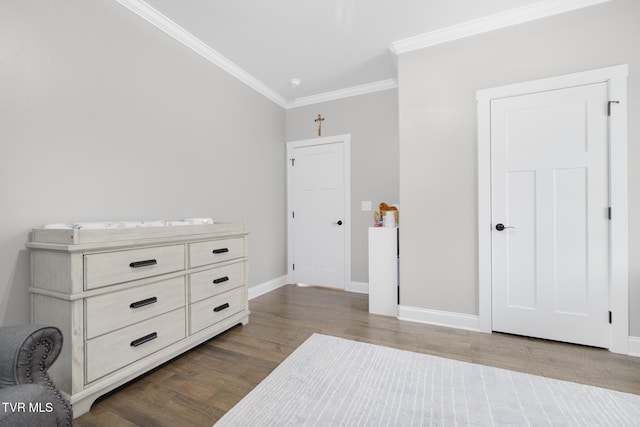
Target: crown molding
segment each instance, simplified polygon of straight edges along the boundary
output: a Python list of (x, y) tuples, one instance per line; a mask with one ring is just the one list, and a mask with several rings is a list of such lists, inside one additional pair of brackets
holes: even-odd
[[(234, 77), (283, 108), (288, 109), (390, 89), (399, 87), (395, 79), (386, 80), (289, 100), (286, 99), (244, 70), (210, 47), (196, 37), (142, 0), (115, 0), (119, 3)], [(538, 19), (606, 2), (612, 0), (544, 0), (537, 3), (431, 32), (394, 42), (387, 48), (396, 56), (400, 54), (431, 46)]]
[(286, 108), (287, 104), (287, 100), (241, 68), (203, 42), (142, 0), (116, 0), (116, 1), (183, 44), (195, 52), (219, 67), (223, 70), (255, 90), (281, 107)]
[(333, 91), (326, 92), (314, 95), (294, 99), (288, 102), (286, 108), (289, 109), (329, 101), (360, 95), (371, 93), (384, 90), (393, 89), (398, 87), (397, 81), (393, 79), (389, 79), (380, 81)]
[(551, 16), (594, 5), (611, 1), (612, 0), (545, 0), (540, 2), (463, 23), (394, 42), (387, 48), (396, 55), (404, 53), (487, 32)]

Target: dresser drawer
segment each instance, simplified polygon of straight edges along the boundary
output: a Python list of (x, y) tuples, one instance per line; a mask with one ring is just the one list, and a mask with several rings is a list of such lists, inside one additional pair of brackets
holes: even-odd
[(237, 263), (200, 272), (189, 275), (190, 289), (190, 302), (195, 302), (224, 292), (245, 284), (245, 262)]
[(117, 283), (121, 283), (185, 269), (184, 245), (172, 245), (112, 252), (85, 255), (85, 288), (90, 289)]
[(233, 238), (194, 243), (189, 244), (190, 267), (195, 267), (219, 262), (244, 257), (245, 251), (244, 238)]
[(185, 334), (185, 309), (181, 308), (113, 332), (86, 342), (86, 379), (87, 383), (91, 382), (119, 369), (167, 346), (184, 338)]
[(190, 331), (192, 334), (201, 330), (243, 310), (246, 304), (245, 297), (245, 287), (240, 287), (198, 302), (191, 305), (190, 312)]
[(176, 309), (185, 305), (185, 282), (183, 276), (146, 285), (89, 298), (85, 299), (86, 309), (86, 338), (89, 339)]

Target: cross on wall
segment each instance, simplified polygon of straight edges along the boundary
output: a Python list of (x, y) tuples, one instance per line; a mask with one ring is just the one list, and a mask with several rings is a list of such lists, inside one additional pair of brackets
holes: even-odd
[(322, 122), (326, 119), (322, 117), (321, 114), (318, 114), (318, 117), (313, 121), (317, 123), (318, 123), (318, 136), (321, 136), (321, 128)]

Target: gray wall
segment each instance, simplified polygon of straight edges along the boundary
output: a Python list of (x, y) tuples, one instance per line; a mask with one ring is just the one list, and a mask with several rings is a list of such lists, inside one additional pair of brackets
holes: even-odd
[[(317, 137), (317, 126), (314, 120), (320, 112), (325, 119), (322, 125), (322, 136), (345, 134), (351, 134), (351, 162), (352, 262), (352, 282), (368, 282), (368, 245), (367, 228), (373, 224), (373, 211), (364, 213), (361, 209), (361, 201), (372, 201), (372, 209), (376, 211), (380, 202), (397, 203), (399, 199), (398, 168), (399, 161), (398, 146), (398, 112), (397, 89), (388, 90), (290, 109), (286, 113), (286, 141), (293, 141)], [(402, 212), (399, 221), (402, 223)]]
[(284, 110), (113, 1), (82, 1), (3, 0), (0, 4), (0, 248), (0, 324), (29, 322), (29, 256), (24, 247), (31, 227), (53, 222), (209, 217), (222, 221), (244, 221), (249, 229), (250, 285), (259, 284), (286, 274), (286, 259)]
[(640, 3), (636, 0), (617, 0), (612, 2), (400, 55), (399, 60), (400, 168), (400, 198), (402, 206), (401, 269), (401, 305), (478, 315), (477, 242), (476, 90), (626, 63), (630, 70), (629, 81), (629, 238), (630, 334), (640, 337), (640, 222), (640, 128), (639, 114), (640, 96)]

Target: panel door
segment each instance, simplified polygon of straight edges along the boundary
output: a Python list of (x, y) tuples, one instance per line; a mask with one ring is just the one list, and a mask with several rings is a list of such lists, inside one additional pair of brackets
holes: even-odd
[(491, 102), (492, 208), (492, 330), (602, 347), (609, 346), (608, 303), (609, 252), (608, 193), (608, 156), (607, 83), (600, 83), (495, 100)]
[(293, 150), (292, 185), (293, 198), (292, 209), (293, 221), (294, 281), (300, 284), (324, 286), (345, 289), (345, 217), (344, 194), (345, 190), (344, 163), (344, 143), (331, 143), (311, 146), (298, 147)]

